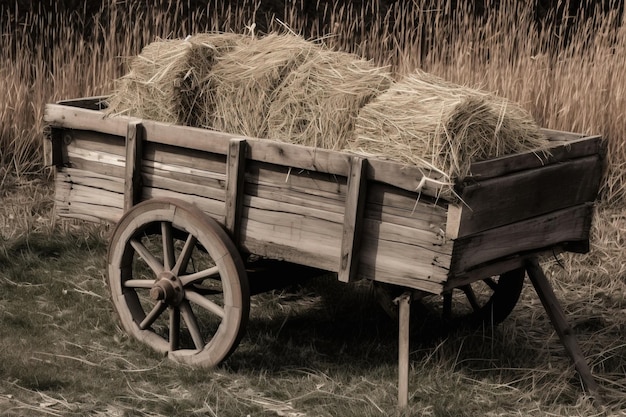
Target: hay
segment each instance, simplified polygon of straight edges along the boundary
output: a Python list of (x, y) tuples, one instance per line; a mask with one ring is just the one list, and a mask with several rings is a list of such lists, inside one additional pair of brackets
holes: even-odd
[(548, 143), (528, 113), (516, 104), (482, 91), (453, 84), (421, 71), (417, 71), (394, 84), (390, 89), (362, 108), (359, 113), (355, 128), (355, 139), (348, 144), (348, 148), (352, 151), (412, 164), (439, 171), (449, 186), (444, 192), (447, 197), (452, 193), (451, 186), (471, 175), (470, 166), (472, 162), (508, 154), (546, 148)]
[(389, 71), (351, 54), (329, 50), (323, 44), (307, 41), (295, 35), (269, 34), (259, 39), (237, 34), (210, 33), (179, 40), (159, 41), (149, 45), (131, 62), (131, 71), (118, 81), (116, 91), (109, 100), (109, 113), (132, 116), (336, 150), (344, 150), (421, 166), (436, 173), (439, 182), (435, 188), (446, 198), (454, 198), (453, 185), (470, 175), (470, 165), (474, 161), (546, 147), (546, 142), (528, 114), (515, 104), (481, 91), (456, 85), (419, 71), (395, 83)]
[(275, 100), (273, 96), (282, 86), (287, 75), (295, 70), (319, 51), (319, 46), (296, 36), (271, 34), (245, 45), (241, 45), (220, 56), (212, 69), (211, 77), (215, 84), (213, 99), (216, 113), (213, 125), (204, 127), (222, 131), (256, 137), (268, 137), (268, 116), (270, 104)]
[(332, 51), (321, 47), (313, 53), (308, 55), (308, 59), (286, 76), (281, 87), (275, 91), (270, 102), (268, 114), (268, 138), (328, 149), (340, 150), (345, 148), (352, 137), (355, 123), (359, 110), (368, 102), (383, 92), (391, 85), (392, 77), (386, 68), (375, 67), (368, 61), (361, 59), (351, 54)]
[(107, 113), (111, 115), (126, 115), (169, 123), (197, 126), (211, 124), (205, 119), (212, 113), (213, 100), (210, 93), (213, 86), (212, 80), (208, 76), (217, 58), (236, 45), (248, 43), (249, 38), (242, 35), (222, 33), (218, 34), (201, 34), (182, 40), (162, 40), (154, 42), (144, 47), (141, 53), (131, 61), (130, 71), (116, 82), (115, 91), (109, 99)]

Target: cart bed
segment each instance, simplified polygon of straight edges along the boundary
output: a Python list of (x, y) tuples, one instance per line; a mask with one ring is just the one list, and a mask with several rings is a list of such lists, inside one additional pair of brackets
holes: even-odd
[(434, 175), (417, 167), (352, 154), (124, 117), (104, 117), (98, 97), (47, 105), (45, 117), (51, 128), (46, 145), (47, 164), (55, 167), (56, 209), (58, 216), (116, 222), (125, 211), (140, 201), (161, 197), (176, 198), (190, 202), (226, 227), (240, 251), (337, 272), (343, 282), (364, 278), (436, 294), (486, 276), (519, 267), (524, 256), (548, 250), (587, 251), (593, 203), (600, 183), (604, 156), (602, 138), (545, 130), (553, 144), (549, 156), (539, 153), (517, 154), (472, 164), (472, 177), (456, 189), (463, 202), (451, 202), (440, 198), (432, 183), (420, 184), (423, 174)]

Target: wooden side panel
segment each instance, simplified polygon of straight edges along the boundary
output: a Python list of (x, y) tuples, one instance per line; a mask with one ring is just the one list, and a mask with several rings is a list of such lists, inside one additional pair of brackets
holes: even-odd
[(105, 135), (83, 130), (64, 130), (59, 129), (57, 133), (63, 148), (63, 166), (58, 166), (55, 181), (55, 208), (57, 215), (63, 217), (80, 218), (92, 221), (117, 221), (123, 213), (124, 197), (125, 155), (124, 137)]
[(163, 144), (149, 142), (144, 145), (144, 158), (142, 162), (143, 191), (142, 200), (153, 198), (174, 198), (193, 203), (210, 216), (220, 222), (224, 222), (226, 193), (226, 156), (207, 152), (195, 151)]
[(57, 171), (55, 179), (55, 210), (58, 216), (62, 217), (79, 218), (92, 221), (108, 221), (115, 222), (122, 216), (124, 201), (124, 182), (122, 178), (117, 178), (79, 169), (64, 167)]
[(446, 232), (450, 238), (459, 238), (497, 227), (538, 216), (558, 210), (595, 200), (602, 173), (602, 161), (599, 155), (592, 155), (521, 172), (490, 179), (465, 187), (461, 195), (463, 202), (456, 205), (450, 205), (450, 214)]
[(441, 292), (448, 275), (452, 251), (452, 242), (445, 239), (446, 208), (426, 198), (418, 199), (418, 194), (409, 192), (380, 183), (371, 183), (368, 189), (361, 243), (359, 272), (365, 278), (390, 283), (437, 294)]
[(338, 271), (342, 238), (343, 222), (347, 188), (346, 177), (342, 177), (299, 169), (293, 169), (267, 163), (247, 161), (246, 168), (240, 242), (244, 250), (261, 255), (334, 271)]
[(484, 161), (476, 162), (472, 164), (471, 169), (472, 179), (479, 181), (500, 176), (507, 174), (524, 170), (538, 168), (552, 164), (586, 156), (603, 154), (605, 146), (601, 136), (595, 136), (585, 137), (571, 133), (554, 131), (544, 130), (551, 142), (552, 147), (546, 152), (542, 151), (508, 155)]
[(568, 208), (530, 219), (481, 232), (455, 241), (451, 267), (451, 274), (461, 274), (470, 269), (485, 263), (519, 253), (537, 251), (565, 243), (584, 241), (588, 240), (592, 214), (593, 204), (587, 203)]

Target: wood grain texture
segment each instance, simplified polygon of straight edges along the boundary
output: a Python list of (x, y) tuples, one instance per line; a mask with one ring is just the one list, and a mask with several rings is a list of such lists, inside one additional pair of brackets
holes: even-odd
[(356, 280), (358, 269), (359, 252), (363, 226), (363, 215), (365, 206), (367, 185), (366, 173), (368, 162), (362, 158), (353, 157), (350, 170), (343, 222), (343, 228), (340, 261), (338, 276), (339, 280), (343, 282), (350, 282)]
[(592, 155), (534, 169), (522, 171), (507, 175), (478, 182), (464, 188), (461, 194), (462, 203), (450, 206), (447, 227), (447, 235), (451, 238), (459, 238), (554, 211), (594, 200), (601, 180), (603, 164), (599, 155)]
[(518, 253), (537, 251), (567, 242), (588, 241), (593, 207), (590, 202), (508, 225), (492, 229), (454, 241), (454, 252), (451, 265), (451, 274), (461, 274), (473, 267)]
[(225, 199), (225, 211), (224, 226), (237, 246), (239, 240), (243, 203), (246, 155), (247, 145), (245, 140), (241, 139), (232, 139), (230, 142), (229, 151), (227, 159), (227, 177)]
[(139, 122), (135, 121), (128, 124), (128, 128), (126, 138), (125, 178), (124, 197), (124, 211), (130, 210), (135, 204), (139, 203), (141, 198), (143, 185), (141, 168), (142, 164), (143, 136), (144, 138), (143, 125)]

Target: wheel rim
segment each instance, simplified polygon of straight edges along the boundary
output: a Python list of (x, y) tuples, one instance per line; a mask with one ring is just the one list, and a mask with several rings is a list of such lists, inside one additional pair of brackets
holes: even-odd
[(136, 206), (123, 216), (115, 230), (109, 249), (108, 273), (113, 301), (125, 330), (140, 341), (178, 361), (207, 366), (217, 365), (233, 352), (242, 336), (248, 319), (250, 304), (248, 284), (244, 266), (238, 251), (228, 236), (219, 225), (192, 205), (176, 200), (152, 200)]
[(458, 287), (448, 292), (443, 294), (443, 317), (448, 320), (467, 320), (477, 324), (492, 325), (499, 324), (509, 316), (519, 299), (523, 286), (525, 270), (521, 268), (504, 273), (499, 276), (491, 277)]

